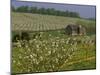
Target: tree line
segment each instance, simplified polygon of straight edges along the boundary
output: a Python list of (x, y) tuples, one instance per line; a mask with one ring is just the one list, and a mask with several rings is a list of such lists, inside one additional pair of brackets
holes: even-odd
[(12, 11), (15, 12), (19, 12), (32, 13), (44, 14), (49, 15), (61, 16), (68, 17), (73, 17), (80, 18), (80, 17), (79, 13), (75, 12), (71, 12), (67, 10), (65, 11), (57, 10), (53, 8), (46, 8), (48, 9), (44, 8), (40, 8), (34, 7), (24, 6), (16, 7), (16, 9), (13, 5), (12, 7)]

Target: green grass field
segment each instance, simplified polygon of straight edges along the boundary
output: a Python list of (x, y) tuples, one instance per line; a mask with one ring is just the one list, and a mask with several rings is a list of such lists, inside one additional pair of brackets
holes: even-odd
[(95, 21), (87, 20), (78, 18), (66, 17), (58, 16), (44, 15), (38, 14), (24, 13), (18, 13), (12, 12), (12, 30), (15, 31), (24, 31), (22, 30), (27, 31), (40, 31), (55, 30), (63, 29), (69, 24), (78, 24), (82, 25), (87, 29), (87, 33), (94, 33), (95, 31), (95, 27), (96, 29), (95, 25)]
[[(65, 17), (52, 16), (35, 14), (19, 13), (12, 13), (12, 31), (21, 31), (21, 29), (27, 31), (33, 30), (31, 37), (29, 41), (23, 40), (25, 41), (19, 40), (16, 42), (16, 46), (13, 46), (15, 44), (12, 41), (12, 73), (28, 73), (43, 72), (62, 71), (80, 70), (95, 69), (96, 67), (96, 43), (95, 25), (95, 21), (86, 20), (82, 19)], [(77, 23), (83, 25), (87, 28), (87, 35), (78, 36), (80, 35), (74, 36), (70, 36), (66, 35), (64, 31), (64, 26), (65, 28), (67, 24), (71, 24), (69, 23)], [(33, 38), (34, 34), (39, 34), (41, 35), (37, 35), (34, 37)], [(31, 29), (30, 27), (31, 24)], [(20, 17), (22, 18), (19, 18)], [(12, 34), (13, 36), (13, 33)]]

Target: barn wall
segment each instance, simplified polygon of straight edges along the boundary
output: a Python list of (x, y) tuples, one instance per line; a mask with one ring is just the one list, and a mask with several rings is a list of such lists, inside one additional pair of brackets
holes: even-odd
[(66, 29), (66, 31), (67, 35), (71, 35), (72, 34), (72, 30), (71, 27), (68, 26)]
[[(76, 25), (72, 26), (74, 25), (70, 25), (66, 27), (66, 31), (67, 35), (85, 35), (86, 33), (86, 29), (83, 27), (79, 25)], [(75, 26), (76, 26), (76, 27), (75, 28)]]

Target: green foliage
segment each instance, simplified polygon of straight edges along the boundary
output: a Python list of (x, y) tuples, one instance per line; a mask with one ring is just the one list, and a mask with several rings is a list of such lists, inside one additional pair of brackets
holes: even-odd
[(51, 15), (60, 16), (71, 17), (75, 17), (79, 18), (80, 17), (79, 13), (75, 12), (71, 12), (67, 10), (65, 11), (57, 10), (53, 8), (47, 8), (49, 9), (43, 8), (32, 7), (26, 6), (22, 6), (18, 7), (15, 9), (14, 10), (15, 7), (13, 5), (12, 10), (12, 11), (21, 12), (28, 13), (26, 12), (33, 13), (44, 14)]
[[(93, 60), (91, 59), (87, 61), (89, 62), (83, 61), (83, 60), (91, 57), (95, 57), (95, 41), (95, 36), (91, 35), (92, 36), (67, 36), (64, 34), (61, 33), (64, 32), (59, 30), (57, 31), (39, 32), (33, 32), (33, 34), (37, 34), (36, 37), (28, 41), (17, 40), (19, 41), (16, 43), (16, 47), (12, 47), (12, 72), (15, 73), (22, 73), (39, 72), (43, 72), (60, 71), (66, 70), (87, 69), (91, 69), (95, 68), (95, 58)], [(68, 64), (71, 62), (75, 62), (80, 60), (83, 62), (72, 63), (74, 64)], [(79, 67), (76, 66), (79, 65)], [(91, 41), (94, 40), (93, 42)], [(41, 35), (38, 35), (39, 34)], [(13, 43), (14, 45), (14, 42)], [(92, 63), (89, 63), (90, 62)]]
[(23, 6), (16, 8), (16, 12), (27, 12), (25, 13), (29, 12), (29, 7), (27, 6)]
[(11, 6), (11, 9), (14, 13), (16, 10), (14, 6)]

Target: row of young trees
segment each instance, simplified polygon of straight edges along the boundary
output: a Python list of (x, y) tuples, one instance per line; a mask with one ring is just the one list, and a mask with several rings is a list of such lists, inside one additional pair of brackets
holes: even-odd
[(34, 7), (24, 6), (16, 7), (16, 9), (13, 5), (12, 7), (12, 11), (15, 12), (19, 12), (32, 13), (44, 14), (51, 15), (60, 16), (71, 17), (75, 17), (80, 18), (80, 17), (79, 13), (75, 12), (71, 12), (67, 10), (65, 11), (55, 10), (57, 9), (51, 8), (46, 8), (48, 9), (44, 8), (40, 8)]

